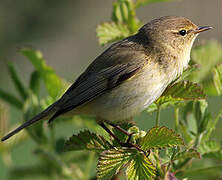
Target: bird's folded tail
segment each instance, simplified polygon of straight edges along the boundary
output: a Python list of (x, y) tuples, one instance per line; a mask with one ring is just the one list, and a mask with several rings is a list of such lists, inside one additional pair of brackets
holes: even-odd
[(14, 135), (23, 129), (27, 127), (40, 120), (44, 118), (47, 118), (54, 114), (56, 110), (56, 106), (57, 102), (55, 102), (46, 109), (35, 116), (31, 119), (27, 121), (11, 132), (2, 138), (1, 141), (4, 141), (8, 139), (12, 136)]

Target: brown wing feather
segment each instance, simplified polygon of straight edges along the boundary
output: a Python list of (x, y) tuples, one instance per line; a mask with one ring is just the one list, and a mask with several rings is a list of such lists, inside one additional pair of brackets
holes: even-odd
[(86, 70), (76, 81), (66, 92), (59, 101), (58, 109), (56, 113), (50, 118), (49, 123), (58, 116), (71, 110), (78, 106), (91, 100), (97, 96), (100, 95), (107, 90), (115, 87), (125, 80), (131, 77), (141, 68), (147, 63), (147, 53), (144, 52), (141, 44), (137, 40), (137, 36), (132, 36), (116, 43), (111, 46), (103, 53), (94, 60)]
[(117, 86), (122, 82), (131, 77), (141, 68), (139, 67), (133, 66), (127, 65), (129, 64), (124, 64), (107, 69), (100, 74), (101, 73), (94, 75), (90, 76), (86, 81), (80, 84), (75, 88), (71, 90), (69, 88), (67, 91), (61, 99), (60, 102), (59, 110), (50, 118), (49, 123), (58, 116), (67, 112), (82, 104), (91, 100), (97, 96), (101, 94), (107, 90), (111, 89)]

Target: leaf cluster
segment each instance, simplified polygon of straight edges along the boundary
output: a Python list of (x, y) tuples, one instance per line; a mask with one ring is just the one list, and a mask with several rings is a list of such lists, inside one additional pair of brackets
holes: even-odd
[[(32, 127), (28, 128), (28, 133), (23, 132), (18, 134), (16, 140), (12, 139), (11, 143), (0, 144), (0, 152), (2, 155), (4, 163), (9, 167), (11, 178), (23, 177), (42, 176), (53, 179), (90, 179), (109, 179), (120, 176), (124, 171), (127, 179), (168, 179), (171, 177), (180, 179), (190, 177), (190, 174), (198, 174), (209, 169), (218, 169), (222, 167), (222, 148), (221, 143), (214, 139), (212, 134), (222, 116), (222, 111), (212, 115), (209, 110), (207, 97), (214, 96), (221, 98), (222, 90), (222, 47), (217, 41), (210, 41), (194, 48), (191, 57), (192, 61), (189, 67), (185, 71), (182, 76), (170, 84), (161, 97), (146, 110), (147, 113), (157, 113), (157, 121), (156, 126), (151, 128), (146, 132), (129, 123), (120, 126), (128, 132), (132, 134), (130, 143), (134, 144), (141, 148), (142, 152), (134, 148), (122, 147), (116, 140), (109, 136), (97, 125), (93, 124), (92, 118), (77, 116), (67, 119), (73, 119), (64, 123), (72, 127), (87, 127), (92, 130), (83, 130), (75, 134), (67, 140), (62, 137), (56, 137), (54, 126), (47, 126), (41, 122)], [(9, 74), (17, 92), (17, 96), (6, 91), (0, 88), (0, 98), (23, 113), (23, 119), (27, 120), (58, 99), (64, 91), (68, 83), (57, 75), (52, 67), (47, 64), (40, 51), (25, 48), (18, 51), (23, 55), (32, 63), (34, 70), (30, 75), (30, 79), (27, 86), (22, 80), (14, 63), (9, 63), (8, 68)], [(122, 39), (135, 33), (143, 24), (136, 16), (136, 9), (150, 3), (165, 1), (168, 0), (116, 0), (113, 4), (113, 10), (110, 22), (101, 23), (97, 28), (97, 35), (100, 45), (104, 45)], [(11, 149), (27, 140), (27, 134), (31, 137), (31, 140), (36, 143), (34, 154), (41, 160), (32, 166), (20, 167), (12, 166), (11, 155), (10, 153)], [(158, 124), (162, 110), (166, 108), (170, 108), (174, 109), (175, 130), (169, 128)], [(122, 142), (126, 142), (128, 137), (113, 127), (112, 132)], [(9, 131), (7, 119), (0, 120), (7, 125), (1, 126), (0, 136)], [(47, 95), (42, 98), (40, 93), (41, 85), (44, 85)], [(98, 160), (96, 169), (97, 176), (93, 170), (95, 166), (97, 156)], [(203, 165), (208, 161), (212, 162), (208, 168)], [(195, 167), (195, 162), (201, 162), (198, 166)], [(0, 114), (4, 113), (0, 106)], [(59, 118), (64, 120), (68, 118)], [(202, 159), (198, 161), (193, 159)]]

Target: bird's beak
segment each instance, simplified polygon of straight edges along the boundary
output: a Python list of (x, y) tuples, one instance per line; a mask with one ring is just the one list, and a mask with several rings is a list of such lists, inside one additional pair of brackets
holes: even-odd
[(205, 31), (212, 29), (214, 27), (208, 26), (199, 26), (198, 28), (194, 30), (194, 32), (195, 34)]

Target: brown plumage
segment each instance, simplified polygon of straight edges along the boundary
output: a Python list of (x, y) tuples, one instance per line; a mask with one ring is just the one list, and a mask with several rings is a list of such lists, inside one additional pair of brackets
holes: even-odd
[(102, 121), (117, 123), (125, 121), (146, 108), (160, 96), (170, 82), (171, 82), (182, 73), (183, 69), (187, 67), (190, 57), (190, 53), (193, 42), (199, 32), (210, 29), (210, 27), (198, 27), (189, 20), (183, 17), (166, 16), (153, 20), (142, 27), (137, 34), (131, 36), (112, 45), (92, 62), (86, 70), (66, 92), (61, 98), (44, 111), (37, 115), (31, 120), (26, 122), (3, 138), (2, 142), (26, 127), (41, 119), (49, 119), (50, 122), (60, 115), (69, 113), (74, 114), (83, 114), (95, 116)]

